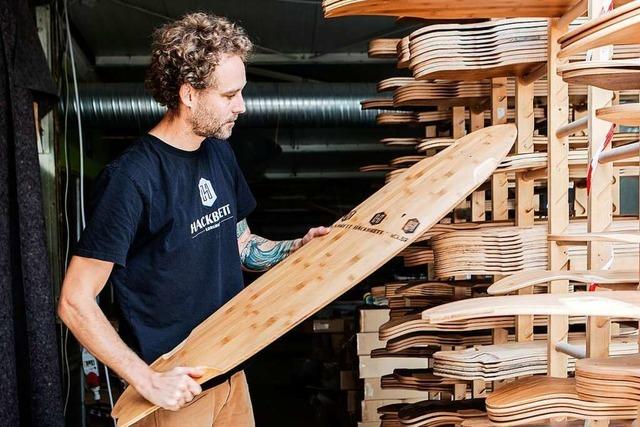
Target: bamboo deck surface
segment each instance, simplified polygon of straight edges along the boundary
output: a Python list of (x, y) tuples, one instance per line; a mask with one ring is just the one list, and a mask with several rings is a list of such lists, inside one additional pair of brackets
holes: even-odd
[[(209, 371), (197, 381), (204, 382), (226, 372), (246, 360), (370, 274), (415, 240), (463, 200), (476, 188), (489, 178), (500, 161), (508, 152), (515, 141), (516, 130), (514, 125), (502, 125), (483, 129), (463, 137), (459, 142), (432, 159), (419, 163), (408, 169), (404, 178), (387, 185), (335, 223), (330, 234), (313, 240), (255, 281), (191, 332), (184, 342), (152, 364), (153, 369), (163, 371), (179, 366), (205, 366)], [(112, 413), (121, 426), (128, 426), (156, 410), (155, 406), (141, 397), (134, 388), (128, 387), (118, 401)]]

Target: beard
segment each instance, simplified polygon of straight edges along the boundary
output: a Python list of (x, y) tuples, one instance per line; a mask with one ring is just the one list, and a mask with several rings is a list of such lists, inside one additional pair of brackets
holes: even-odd
[(204, 137), (211, 137), (224, 140), (228, 139), (232, 133), (234, 117), (225, 120), (217, 115), (214, 111), (203, 106), (193, 109), (193, 110), (190, 120), (192, 130), (196, 135)]

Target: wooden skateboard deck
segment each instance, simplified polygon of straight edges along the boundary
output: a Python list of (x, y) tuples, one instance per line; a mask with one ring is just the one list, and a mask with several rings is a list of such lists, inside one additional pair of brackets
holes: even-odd
[[(640, 103), (631, 103), (629, 104), (622, 104), (609, 107), (601, 108), (596, 111), (596, 116), (600, 119), (619, 125), (628, 126), (640, 126)], [(640, 32), (640, 26), (639, 24), (638, 32)], [(639, 85), (638, 89), (640, 89)]]
[[(548, 230), (544, 223), (537, 223), (532, 227), (527, 228), (505, 227), (491, 227), (453, 231), (432, 237), (432, 247), (435, 261), (434, 268), (435, 276), (441, 278), (471, 274), (479, 275), (502, 274), (513, 274), (528, 270), (543, 270), (548, 268)], [(638, 245), (636, 241), (637, 220), (615, 220), (610, 229), (610, 234), (599, 236), (600, 241), (609, 236), (615, 256), (612, 270), (632, 269), (638, 265)], [(586, 268), (586, 246), (570, 246), (567, 250), (572, 267), (577, 269)], [(570, 222), (568, 235), (580, 235), (586, 233), (586, 222)], [(589, 238), (596, 239), (596, 235)]]
[(466, 419), (482, 417), (486, 416), (485, 405), (484, 399), (468, 399), (458, 401), (428, 400), (407, 405), (401, 408), (398, 412), (398, 418), (403, 426), (412, 427), (425, 426), (439, 426), (451, 424), (458, 424)]
[[(469, 349), (450, 351), (440, 351), (435, 353), (433, 368), (435, 374), (445, 377), (463, 380), (474, 380), (481, 379), (487, 381), (501, 380), (526, 375), (545, 374), (548, 368), (547, 349), (547, 341), (541, 340), (539, 341), (477, 346)], [(617, 338), (612, 341), (610, 348), (610, 356), (616, 356), (627, 355), (637, 353), (638, 347), (636, 336), (628, 338)], [(568, 371), (574, 370), (576, 359), (569, 356), (568, 365)], [(571, 344), (585, 347), (585, 338), (578, 340), (570, 340)]]
[(640, 291), (617, 291), (615, 292), (577, 292), (564, 294), (513, 295), (471, 299), (449, 303), (423, 311), (422, 318), (432, 323), (439, 323), (465, 319), (482, 318), (488, 316), (513, 315), (557, 315), (619, 317), (633, 319), (640, 319)]
[[(381, 340), (388, 340), (403, 337), (409, 334), (419, 333), (462, 332), (477, 331), (501, 328), (515, 328), (515, 316), (494, 316), (439, 323), (435, 324), (427, 320), (423, 320), (420, 315), (408, 315), (401, 318), (391, 320), (381, 326), (379, 332), (379, 336)], [(534, 326), (546, 326), (548, 322), (548, 316), (536, 315), (534, 318)], [(569, 318), (569, 324), (585, 324), (585, 317), (576, 316)]]
[(492, 295), (499, 295), (513, 292), (530, 286), (546, 284), (551, 281), (558, 280), (567, 280), (584, 283), (614, 284), (625, 283), (637, 283), (640, 279), (640, 272), (636, 271), (607, 271), (603, 270), (585, 271), (526, 271), (506, 277), (489, 286), (487, 292)]
[(566, 35), (561, 40), (561, 48), (558, 54), (558, 58), (564, 58), (596, 48), (608, 45), (613, 45), (636, 44), (640, 43), (640, 5), (635, 2), (630, 2), (628, 4), (615, 9), (613, 11), (587, 23), (582, 25)]
[[(330, 234), (313, 240), (255, 281), (193, 330), (184, 342), (152, 364), (153, 370), (164, 371), (179, 366), (205, 366), (209, 371), (197, 381), (202, 383), (226, 372), (249, 358), (356, 284), (406, 247), (437, 222), (491, 176), (499, 162), (509, 151), (516, 138), (516, 128), (512, 125), (501, 125), (483, 129), (461, 138), (458, 143), (435, 156), (408, 169), (403, 177), (387, 185), (335, 223)], [(143, 399), (131, 385), (125, 391), (117, 403), (112, 413), (121, 426), (128, 426), (156, 410), (155, 406)]]
[(578, 62), (560, 66), (557, 73), (561, 75), (564, 81), (570, 84), (579, 84), (590, 85), (613, 91), (640, 89), (640, 61), (626, 60), (614, 60), (606, 61)]
[(400, 43), (400, 39), (374, 39), (369, 42), (368, 53), (369, 57), (374, 58), (396, 58), (398, 54), (397, 51), (398, 44)]
[(359, 15), (378, 15), (412, 17), (428, 19), (498, 18), (517, 16), (536, 17), (559, 17), (566, 13), (576, 1), (568, 0), (549, 0), (519, 1), (515, 2), (503, 0), (490, 3), (482, 2), (464, 2), (454, 3), (444, 0), (323, 0), (323, 9), (326, 18)]
[(502, 387), (490, 394), (486, 401), (487, 412), (491, 421), (498, 425), (518, 425), (546, 419), (564, 416), (583, 419), (602, 418), (627, 419), (637, 417), (637, 406), (591, 402), (582, 400), (577, 393), (574, 379), (545, 377), (531, 377), (517, 380)]

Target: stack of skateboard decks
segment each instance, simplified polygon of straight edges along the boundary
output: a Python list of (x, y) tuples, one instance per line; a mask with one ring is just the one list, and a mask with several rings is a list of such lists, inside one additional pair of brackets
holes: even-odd
[(636, 2), (630, 2), (627, 4), (616, 8), (610, 12), (576, 27), (559, 39), (560, 47), (559, 58), (566, 58), (579, 53), (583, 53), (591, 49), (608, 45), (631, 45), (640, 43), (640, 4)]
[(418, 125), (420, 121), (417, 113), (413, 112), (384, 112), (379, 114), (376, 118), (376, 124), (381, 125)]
[(503, 426), (515, 426), (552, 418), (567, 417), (574, 419), (635, 419), (638, 414), (637, 406), (602, 403), (585, 401), (580, 398), (577, 393), (574, 379), (545, 377), (524, 378), (508, 384), (491, 393), (486, 400), (486, 406), (489, 419), (494, 425)]
[(470, 24), (447, 24), (427, 26), (410, 34), (410, 48), (411, 58), (409, 66), (417, 79), (443, 79), (476, 80), (487, 78), (522, 75), (539, 66), (543, 66), (547, 59), (547, 19), (522, 19), (501, 20)]
[(369, 57), (376, 58), (397, 58), (397, 49), (400, 39), (374, 39), (369, 42), (368, 53)]
[(439, 401), (435, 400), (418, 402), (405, 405), (399, 409), (397, 416), (401, 426), (408, 427), (432, 427), (459, 424), (466, 420), (477, 418), (481, 418), (486, 416), (485, 403), (485, 399), (466, 399), (468, 400), (448, 401)]
[[(496, 227), (464, 231), (456, 231), (440, 235), (431, 239), (435, 260), (435, 276), (440, 277), (449, 277), (467, 274), (482, 275), (511, 274), (528, 269), (543, 270), (548, 268), (547, 245), (547, 227), (541, 223), (530, 228)], [(629, 243), (617, 243), (612, 243), (614, 258), (612, 269), (631, 269), (638, 265), (638, 245)], [(574, 269), (586, 269), (586, 248), (582, 246), (572, 246), (567, 249), (571, 264)], [(613, 221), (609, 231), (637, 231), (637, 221), (629, 220)], [(586, 222), (571, 222), (567, 234), (586, 232)]]
[[(548, 368), (547, 347), (547, 341), (535, 341), (481, 346), (462, 350), (450, 351), (440, 351), (434, 354), (434, 360), (433, 369), (435, 374), (449, 378), (492, 381), (538, 374), (546, 374)], [(610, 355), (615, 356), (638, 353), (637, 335), (626, 338), (617, 338), (612, 341), (610, 348)], [(584, 348), (585, 340), (570, 340), (571, 344)], [(575, 366), (576, 359), (569, 356), (568, 368), (571, 372)]]
[(414, 390), (418, 390), (434, 392), (453, 392), (453, 386), (457, 384), (467, 384), (466, 381), (444, 378), (438, 375), (434, 375), (432, 369), (397, 369), (391, 374), (383, 376), (381, 382), (382, 388), (388, 388)]
[(415, 147), (420, 143), (421, 139), (417, 138), (385, 138), (379, 141), (388, 146), (400, 146)]
[(399, 255), (404, 258), (404, 265), (407, 267), (413, 267), (421, 265), (430, 264), (434, 263), (434, 255), (433, 251), (429, 248), (425, 248), (417, 246), (412, 246), (402, 251)]
[(361, 101), (361, 106), (363, 110), (371, 109), (392, 110), (397, 109), (393, 102), (393, 99), (389, 98), (375, 98), (373, 99), (369, 99)]
[(491, 85), (489, 81), (471, 82), (441, 81), (432, 82), (420, 81), (416, 81), (397, 88), (394, 93), (393, 100), (394, 105), (398, 107), (403, 106), (409, 106), (413, 107), (439, 105), (473, 105), (485, 100), (490, 96), (491, 90)]
[(579, 397), (585, 400), (611, 404), (640, 406), (640, 355), (636, 354), (615, 358), (591, 358), (579, 360), (576, 366), (576, 387)]
[[(435, 323), (427, 319), (423, 319), (421, 314), (413, 314), (396, 319), (391, 320), (380, 327), (379, 335), (381, 340), (391, 340), (395, 338), (404, 337), (410, 334), (414, 334), (425, 333), (432, 336), (434, 332), (439, 334), (443, 332), (454, 332), (483, 331), (493, 329), (498, 329), (515, 328), (515, 315), (493, 316), (488, 316), (471, 319), (441, 322)], [(548, 321), (547, 316), (534, 316), (534, 326), (546, 326)], [(570, 324), (579, 324), (585, 322), (585, 317), (576, 316), (569, 319)]]

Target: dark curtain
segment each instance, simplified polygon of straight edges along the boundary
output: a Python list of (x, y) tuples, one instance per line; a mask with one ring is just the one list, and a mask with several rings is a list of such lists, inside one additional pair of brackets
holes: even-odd
[(40, 176), (33, 103), (37, 101), (41, 115), (50, 110), (55, 100), (55, 88), (37, 34), (34, 18), (25, 0), (0, 0), (0, 400), (0, 426), (63, 426), (61, 386), (55, 323), (55, 311), (47, 256)]

